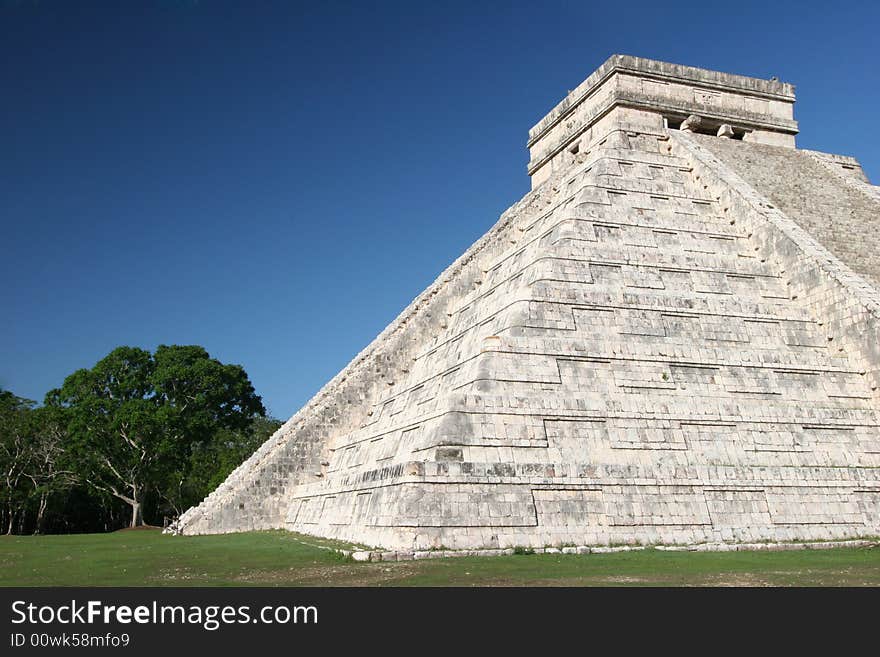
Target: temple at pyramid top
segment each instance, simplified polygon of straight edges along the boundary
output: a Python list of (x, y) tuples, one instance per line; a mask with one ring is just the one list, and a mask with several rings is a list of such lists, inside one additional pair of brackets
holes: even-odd
[(691, 114), (702, 118), (696, 132), (715, 135), (723, 125), (731, 126), (731, 138), (759, 143), (794, 147), (798, 126), (793, 117), (794, 85), (774, 80), (766, 80), (624, 55), (613, 55), (570, 93), (529, 131), (528, 145), (530, 156), (528, 171), (534, 188), (547, 179), (553, 170), (568, 166), (571, 154), (576, 153), (582, 139), (616, 108), (628, 108), (657, 114), (667, 127), (676, 128)]
[(703, 545), (837, 540), (880, 535), (880, 190), (869, 183), (855, 158), (795, 148), (794, 91), (789, 84), (617, 55), (613, 56), (530, 131), (532, 189), (516, 202), (471, 246), (202, 503), (183, 514), (171, 531), (193, 534), (276, 528), (366, 544), (374, 555), (430, 556), (440, 549), (584, 548), (613, 545)]

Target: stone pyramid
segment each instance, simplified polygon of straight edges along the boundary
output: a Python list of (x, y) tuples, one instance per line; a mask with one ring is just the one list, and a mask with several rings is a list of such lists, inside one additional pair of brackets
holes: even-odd
[(190, 534), (281, 528), (393, 549), (463, 549), (522, 546), (787, 541), (845, 538), (880, 534), (880, 438), (877, 389), (880, 374), (880, 189), (870, 185), (853, 158), (795, 149), (792, 85), (615, 54), (529, 131), (531, 190), (399, 315), (379, 336), (211, 495), (180, 518), (175, 530)]

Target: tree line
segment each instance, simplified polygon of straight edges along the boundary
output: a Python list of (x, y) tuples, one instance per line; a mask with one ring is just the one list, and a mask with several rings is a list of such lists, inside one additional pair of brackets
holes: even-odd
[(161, 526), (201, 500), (282, 424), (266, 416), (266, 410), (242, 366), (220, 363), (201, 346), (161, 345), (153, 352), (134, 347), (117, 347), (90, 369), (81, 369), (66, 377), (61, 387), (47, 392), (42, 406), (0, 388), (0, 530), (8, 534), (98, 532), (148, 524)]

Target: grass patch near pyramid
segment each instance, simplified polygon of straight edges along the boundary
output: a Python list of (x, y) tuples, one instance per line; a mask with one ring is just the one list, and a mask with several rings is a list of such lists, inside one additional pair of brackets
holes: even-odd
[(550, 554), (434, 559), (416, 561), (355, 563), (331, 549), (342, 545), (283, 531), (275, 531), (203, 536), (164, 536), (157, 530), (103, 534), (0, 537), (0, 586), (488, 586), (880, 586), (880, 548), (846, 548), (773, 552), (739, 552), (715, 553), (665, 552), (651, 549), (628, 553), (576, 555)]

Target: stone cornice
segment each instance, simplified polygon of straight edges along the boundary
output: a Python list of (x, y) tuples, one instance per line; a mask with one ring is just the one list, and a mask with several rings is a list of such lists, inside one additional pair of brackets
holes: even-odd
[(798, 133), (797, 121), (776, 119), (772, 117), (742, 111), (736, 114), (720, 111), (718, 107), (706, 104), (692, 103), (688, 105), (673, 103), (666, 99), (658, 99), (624, 90), (616, 90), (605, 103), (597, 107), (595, 112), (584, 123), (565, 135), (557, 142), (542, 152), (539, 158), (528, 162), (527, 173), (531, 175), (573, 142), (594, 123), (604, 116), (615, 107), (626, 107), (677, 115), (684, 119), (688, 114), (697, 112), (703, 118), (730, 124), (734, 127), (752, 129), (762, 129), (794, 135)]
[(567, 117), (580, 105), (595, 93), (613, 74), (622, 73), (648, 79), (686, 84), (690, 86), (742, 94), (754, 97), (793, 103), (795, 99), (794, 88), (792, 84), (725, 73), (624, 55), (612, 55), (609, 59), (558, 104), (537, 124), (529, 132), (528, 147), (539, 140), (552, 128)]

